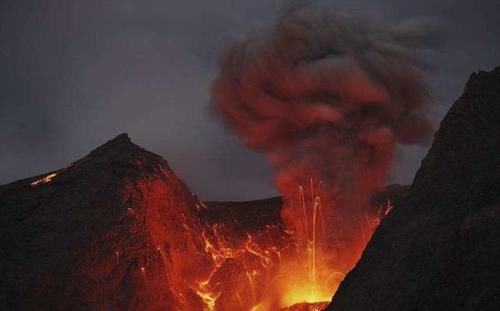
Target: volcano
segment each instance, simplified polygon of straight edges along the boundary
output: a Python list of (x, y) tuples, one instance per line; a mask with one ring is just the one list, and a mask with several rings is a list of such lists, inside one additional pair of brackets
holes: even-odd
[[(230, 310), (284, 310), (289, 311), (316, 310), (496, 310), (500, 305), (499, 226), (500, 144), (500, 68), (488, 73), (481, 72), (472, 76), (464, 92), (443, 121), (431, 149), (411, 186), (390, 185), (379, 191), (371, 198), (371, 214), (377, 223), (368, 223), (366, 241), (370, 241), (359, 262), (346, 278), (339, 272), (326, 279), (332, 283), (326, 298), (314, 294), (314, 288), (298, 291), (309, 276), (286, 262), (291, 258), (315, 258), (314, 248), (302, 249), (282, 218), (283, 201), (280, 197), (244, 202), (202, 202), (175, 174), (164, 159), (134, 144), (126, 134), (120, 135), (64, 168), (0, 186), (0, 304), (4, 310)], [(330, 306), (327, 301), (341, 284)], [(316, 278), (321, 271), (311, 270)], [(371, 239), (371, 233), (381, 223)], [(322, 229), (330, 230), (327, 223)]]
[[(297, 252), (293, 239), (281, 220), (281, 197), (245, 202), (201, 202), (175, 174), (164, 159), (133, 144), (126, 134), (121, 134), (67, 167), (5, 185), (0, 187), (0, 203), (2, 214), (0, 229), (0, 303), (7, 310), (89, 310), (248, 310), (254, 306), (256, 311), (269, 290), (266, 284), (279, 276), (279, 263), (283, 256), (290, 256)], [(382, 192), (376, 199), (378, 204), (387, 200)], [(394, 197), (394, 186), (388, 193)]]

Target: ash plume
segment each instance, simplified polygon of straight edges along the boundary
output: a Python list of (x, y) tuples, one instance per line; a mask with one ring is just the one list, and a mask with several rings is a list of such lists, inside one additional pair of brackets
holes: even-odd
[(265, 154), (277, 169), (276, 184), (283, 194), (285, 204), (283, 214), (285, 221), (296, 230), (299, 238), (305, 240), (309, 229), (303, 225), (298, 189), (302, 187), (305, 202), (311, 202), (319, 193), (325, 210), (324, 220), (327, 225), (327, 243), (338, 246), (337, 259), (344, 257), (342, 248), (364, 248), (363, 237), (359, 230), (365, 220), (366, 204), (373, 192), (383, 184), (393, 162), (395, 146), (399, 144), (422, 144), (428, 141), (433, 131), (426, 112), (429, 101), (423, 65), (416, 56), (421, 49), (426, 49), (428, 41), (418, 23), (404, 23), (392, 28), (375, 25), (345, 15), (317, 12), (303, 7), (286, 12), (270, 29), (256, 32), (228, 45), (220, 60), (220, 72), (213, 84), (213, 103), (225, 122), (247, 146)]

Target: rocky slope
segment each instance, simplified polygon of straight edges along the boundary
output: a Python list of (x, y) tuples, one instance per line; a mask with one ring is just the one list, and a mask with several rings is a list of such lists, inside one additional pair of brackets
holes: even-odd
[(177, 178), (164, 159), (133, 144), (126, 134), (122, 134), (66, 168), (0, 186), (0, 303), (1, 310), (219, 310), (249, 310), (265, 293), (265, 282), (275, 276), (280, 254), (293, 250), (293, 244), (280, 219), (281, 199), (275, 198), (246, 202), (210, 202), (203, 205), (181, 180)]
[(210, 271), (212, 263), (201, 241), (192, 232), (202, 230), (199, 220), (192, 216), (201, 204), (168, 167), (165, 160), (132, 144), (126, 135), (120, 135), (68, 167), (45, 175), (23, 180), (0, 187), (0, 304), (4, 310), (169, 310), (182, 309), (182, 298), (190, 300), (190, 304), (202, 310), (202, 301), (186, 281), (194, 279), (193, 275), (206, 276)]
[(327, 310), (344, 311), (378, 310), (382, 311), (473, 310), (500, 310), (500, 67), (492, 71), (475, 73), (470, 77), (463, 94), (453, 106), (441, 124), (429, 153), (423, 161), (406, 198), (401, 205), (393, 210), (377, 230), (356, 267), (345, 279)]

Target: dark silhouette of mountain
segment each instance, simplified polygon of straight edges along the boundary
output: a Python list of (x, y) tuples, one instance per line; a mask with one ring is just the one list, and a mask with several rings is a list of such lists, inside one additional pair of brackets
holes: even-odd
[(406, 199), (392, 211), (377, 229), (357, 265), (347, 276), (334, 297), (328, 311), (387, 311), (500, 310), (500, 67), (490, 72), (481, 72), (472, 74), (461, 97), (455, 103), (442, 122), (429, 152), (417, 173)]

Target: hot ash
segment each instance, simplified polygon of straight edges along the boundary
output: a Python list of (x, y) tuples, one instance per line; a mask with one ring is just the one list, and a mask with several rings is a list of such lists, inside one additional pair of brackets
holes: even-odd
[(297, 302), (330, 300), (344, 274), (350, 270), (358, 259), (376, 225), (378, 216), (367, 210), (369, 198), (383, 183), (393, 162), (395, 146), (399, 144), (415, 144), (427, 142), (432, 130), (426, 111), (428, 99), (422, 66), (415, 58), (416, 50), (426, 48), (426, 38), (417, 22), (405, 23), (389, 29), (366, 24), (347, 16), (319, 13), (308, 9), (301, 8), (288, 11), (271, 29), (253, 34), (228, 46), (220, 61), (220, 73), (213, 85), (214, 104), (225, 122), (235, 131), (246, 145), (265, 154), (277, 169), (276, 184), (284, 196), (283, 218), (296, 243), (298, 254), (282, 258), (278, 276), (272, 280), (274, 300), (268, 303), (271, 310), (275, 305), (286, 306)]

